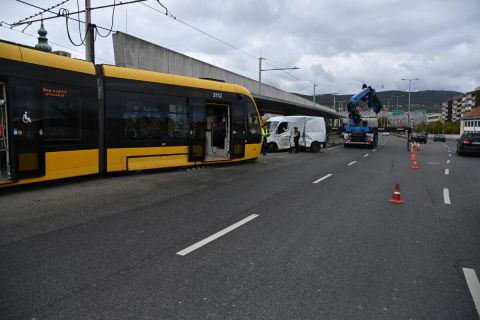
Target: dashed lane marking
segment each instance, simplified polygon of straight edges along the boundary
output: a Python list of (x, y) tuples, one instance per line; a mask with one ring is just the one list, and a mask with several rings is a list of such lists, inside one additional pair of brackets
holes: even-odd
[(449, 168), (445, 169), (445, 175), (449, 175), (449, 169), (447, 169)]
[(374, 152), (377, 150), (375, 149), (371, 150)]
[(339, 145), (341, 146), (331, 147), (333, 148), (328, 148), (328, 150), (332, 150), (337, 149), (343, 147), (343, 145)]
[(348, 166), (350, 166), (356, 163), (358, 161), (353, 161), (349, 163)]
[(369, 156), (369, 154), (365, 154), (364, 156), (365, 158)]
[(323, 177), (312, 182), (314, 184), (316, 184), (324, 180), (330, 178), (328, 177), (332, 176), (332, 174), (328, 174), (324, 176)]
[(477, 312), (480, 316), (480, 283), (478, 279), (474, 270), (469, 268), (462, 268), (463, 270), (464, 275), (469, 289), (476, 308)]
[(450, 160), (447, 160), (446, 163), (449, 164), (450, 164)]
[(184, 256), (197, 249), (211, 242), (228, 233), (241, 226), (258, 217), (260, 215), (254, 214), (251, 215), (224, 229), (198, 242), (176, 253), (177, 255)]
[(447, 188), (443, 188), (444, 203), (450, 205), (451, 203), (449, 192), (449, 189)]

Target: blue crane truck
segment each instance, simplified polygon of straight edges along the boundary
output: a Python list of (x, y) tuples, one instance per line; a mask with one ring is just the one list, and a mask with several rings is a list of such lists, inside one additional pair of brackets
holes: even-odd
[(378, 142), (378, 122), (377, 118), (370, 118), (362, 119), (358, 110), (358, 106), (361, 101), (366, 101), (369, 108), (370, 106), (377, 115), (383, 107), (376, 94), (375, 90), (363, 83), (362, 91), (352, 96), (347, 106), (348, 114), (348, 124), (344, 126), (343, 135), (343, 141), (344, 147), (348, 147), (356, 145), (360, 145), (367, 146), (372, 148), (376, 146)]

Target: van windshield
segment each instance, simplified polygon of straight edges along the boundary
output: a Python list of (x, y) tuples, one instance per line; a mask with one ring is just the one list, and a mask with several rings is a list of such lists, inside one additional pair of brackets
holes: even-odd
[(270, 132), (275, 130), (279, 123), (278, 121), (268, 121), (267, 123), (266, 121), (268, 129)]

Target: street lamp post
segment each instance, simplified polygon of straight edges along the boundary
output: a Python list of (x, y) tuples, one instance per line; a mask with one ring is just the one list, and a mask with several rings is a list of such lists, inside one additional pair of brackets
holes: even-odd
[(389, 110), (390, 106), (390, 102), (391, 98), (387, 98), (386, 101), (387, 99), (387, 112)]
[(403, 97), (403, 95), (392, 95), (392, 97), (396, 97), (396, 108), (398, 112), (398, 99), (399, 97)]
[(336, 112), (336, 97), (335, 95), (339, 93), (335, 92), (334, 93), (330, 93), (332, 96), (333, 94), (333, 108)]
[(286, 70), (294, 70), (301, 69), (297, 67), (279, 68), (262, 69), (262, 60), (266, 60), (265, 58), (261, 57), (258, 58), (259, 62), (259, 72), (258, 89), (258, 93), (261, 94), (261, 73), (264, 71), (269, 71)]
[(410, 104), (411, 84), (412, 81), (419, 80), (419, 78), (402, 78), (401, 80), (409, 81), (408, 99), (408, 110), (407, 119), (408, 123), (407, 125), (411, 126), (410, 121)]
[(315, 106), (316, 102), (316, 96), (315, 89), (318, 85), (314, 83), (313, 86), (313, 106)]

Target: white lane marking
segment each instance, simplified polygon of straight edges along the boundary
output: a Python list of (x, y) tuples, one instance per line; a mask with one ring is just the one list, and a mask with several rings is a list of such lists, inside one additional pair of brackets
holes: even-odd
[(451, 157), (451, 154), (449, 154), (449, 157)]
[(356, 163), (358, 161), (353, 161), (349, 163), (348, 166), (350, 166)]
[(258, 217), (260, 215), (254, 214), (251, 215), (224, 229), (198, 242), (176, 253), (177, 255), (184, 256), (193, 251), (203, 246), (224, 235)]
[(474, 270), (469, 268), (462, 268), (464, 273), (465, 278), (469, 289), (473, 300), (477, 310), (477, 312), (480, 316), (480, 283), (478, 279)]
[(450, 164), (450, 160), (447, 160), (446, 163), (449, 164)]
[(450, 205), (451, 203), (449, 193), (449, 189), (447, 188), (443, 188), (444, 203)]
[(364, 157), (368, 157), (369, 155), (370, 154), (365, 154)]
[(313, 184), (316, 184), (330, 177), (331, 175), (332, 177), (332, 174), (328, 174), (323, 177), (314, 181)]
[(449, 169), (447, 169), (449, 168), (445, 169), (445, 175), (449, 175)]
[(377, 150), (375, 149), (371, 150), (374, 152)]
[(332, 150), (337, 149), (343, 147), (343, 145), (339, 145), (341, 146), (331, 147), (333, 148), (328, 148), (328, 150)]

